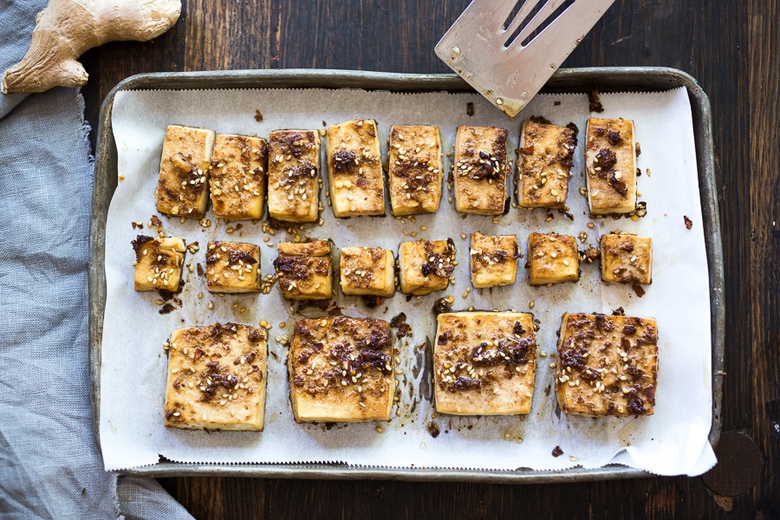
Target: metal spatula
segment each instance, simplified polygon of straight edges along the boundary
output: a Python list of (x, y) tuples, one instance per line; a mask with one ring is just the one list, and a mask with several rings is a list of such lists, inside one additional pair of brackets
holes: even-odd
[(615, 0), (473, 0), (435, 47), (436, 54), (456, 72), (497, 107), (512, 118), (519, 113), (550, 77)]

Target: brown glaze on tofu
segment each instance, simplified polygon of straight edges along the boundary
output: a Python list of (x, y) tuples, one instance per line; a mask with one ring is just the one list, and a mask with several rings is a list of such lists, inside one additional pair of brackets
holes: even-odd
[(216, 136), (213, 156), (211, 161), (210, 182), (210, 195), (215, 216), (227, 221), (244, 220), (256, 220), (262, 218), (265, 198), (267, 167), (267, 144), (264, 139), (237, 135), (220, 135)]
[(205, 215), (208, 202), (208, 185), (210, 162), (213, 151), (216, 132), (210, 130), (174, 125), (167, 126), (160, 165), (158, 182), (155, 192), (157, 203), (157, 210), (167, 215), (195, 219), (201, 219)]
[(508, 132), (504, 128), (492, 127), (460, 126), (457, 130), (453, 170), (455, 207), (458, 212), (488, 215), (501, 215), (504, 211), (507, 198), (507, 181), (510, 169), (508, 164), (506, 147)]
[(184, 328), (173, 331), (169, 343), (167, 388), (165, 406), (165, 426), (188, 429), (263, 431), (267, 372), (267, 338), (264, 330), (246, 325), (233, 323), (217, 323), (209, 326)]
[(636, 158), (633, 120), (589, 118), (588, 122), (585, 151), (587, 191), (590, 210), (592, 214), (619, 214), (630, 213), (636, 209)]
[(610, 316), (599, 314), (564, 314), (559, 337), (556, 376), (556, 396), (561, 410), (568, 414), (598, 417), (603, 416), (633, 416), (650, 415), (654, 412), (658, 365), (658, 335), (655, 319), (624, 316)]
[(402, 126), (396, 125), (391, 128), (389, 143), (388, 166), (388, 186), (393, 216), (400, 216), (427, 213), (434, 213), (438, 210), (441, 198), (443, 165), (440, 133), (437, 126)]
[(388, 322), (371, 318), (325, 317), (314, 319), (303, 319), (295, 323), (288, 358), (288, 371), (293, 411), (297, 422), (352, 422), (389, 421), (395, 388), (392, 334)]
[(503, 312), (459, 312), (440, 314), (434, 348), (433, 368), (437, 412), (461, 415), (497, 415), (526, 414), (530, 412), (533, 393), (536, 361), (536, 342), (532, 315), (527, 313)]

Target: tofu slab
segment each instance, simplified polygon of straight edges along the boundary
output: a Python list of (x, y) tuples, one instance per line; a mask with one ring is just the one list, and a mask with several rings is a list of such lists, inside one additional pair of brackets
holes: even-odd
[(436, 410), (440, 413), (463, 415), (499, 415), (528, 414), (531, 409), (536, 361), (536, 342), (532, 314), (509, 312), (459, 312), (439, 314), (433, 362)]
[(289, 300), (319, 300), (328, 299), (333, 296), (333, 281), (331, 253), (330, 244), (324, 240), (313, 240), (305, 243), (281, 242), (276, 246), (280, 254), (274, 261), (274, 265), (278, 279), (278, 284), (283, 297)]
[(209, 326), (181, 328), (173, 331), (169, 342), (167, 387), (165, 405), (165, 426), (186, 429), (263, 431), (264, 422), (267, 370), (267, 340), (265, 331), (247, 325), (231, 323), (217, 323)]
[(504, 212), (507, 198), (507, 180), (509, 172), (506, 145), (508, 134), (506, 129), (494, 127), (459, 126), (457, 130), (454, 159), (454, 194), (456, 210), (460, 212), (488, 215), (499, 215)]
[(314, 319), (304, 319), (296, 322), (290, 344), (288, 359), (289, 384), (294, 415), (297, 422), (356, 422), (389, 421), (395, 389), (393, 346), (391, 330), (387, 321), (371, 318), (325, 317)]
[(634, 124), (632, 120), (590, 118), (588, 122), (585, 149), (586, 178), (589, 207), (592, 214), (621, 214), (633, 212), (636, 208), (636, 157), (634, 131)]
[(319, 213), (320, 163), (320, 137), (318, 132), (309, 130), (279, 130), (270, 133), (268, 144), (268, 205), (269, 215), (276, 220), (291, 222), (317, 222)]
[(403, 242), (399, 245), (398, 263), (399, 267), (399, 283), (401, 291), (406, 294), (423, 295), (439, 290), (445, 290), (449, 283), (449, 278), (454, 271), (455, 251), (454, 244), (451, 239), (443, 240)]
[(591, 314), (567, 314), (563, 316), (558, 345), (558, 362), (556, 370), (556, 396), (560, 409), (568, 414), (598, 417), (605, 416), (635, 416), (650, 415), (654, 413), (658, 366), (658, 335), (655, 319)]
[(604, 234), (600, 239), (601, 274), (604, 282), (647, 285), (652, 283), (652, 238), (628, 234)]
[(434, 213), (438, 210), (441, 198), (443, 168), (441, 139), (439, 128), (434, 126), (408, 125), (396, 125), (391, 128), (389, 142), (388, 165), (388, 186), (393, 216), (400, 216), (427, 213)]
[(246, 220), (256, 220), (262, 218), (265, 199), (267, 167), (267, 142), (262, 138), (237, 135), (226, 135), (220, 134), (216, 136), (210, 174), (210, 195), (215, 216), (227, 221)]
[(579, 280), (579, 254), (576, 243), (575, 237), (553, 233), (530, 233), (528, 244), (528, 257), (529, 281), (531, 285), (545, 285)]
[(343, 247), (340, 253), (340, 283), (343, 293), (349, 295), (371, 295), (389, 297), (395, 293), (395, 259), (392, 251), (380, 248), (364, 247)]
[(353, 120), (330, 126), (327, 132), (326, 151), (331, 203), (335, 217), (339, 218), (366, 215), (385, 215), (385, 197), (379, 136), (376, 122), (372, 120)]
[(166, 130), (160, 165), (158, 182), (155, 192), (157, 203), (157, 210), (168, 215), (196, 219), (204, 218), (208, 202), (208, 186), (209, 170), (215, 141), (216, 131), (177, 125), (169, 125)]
[(475, 288), (487, 288), (497, 286), (513, 284), (516, 279), (519, 254), (516, 235), (490, 236), (476, 232), (471, 234), (470, 259), (470, 265), (472, 284)]
[(568, 193), (568, 183), (573, 163), (574, 152), (577, 144), (577, 127), (571, 123), (565, 127), (556, 126), (542, 118), (532, 118), (522, 124), (520, 150), (518, 169), (520, 185), (519, 190), (519, 207), (524, 208), (563, 208), (566, 204)]
[(138, 235), (132, 242), (136, 260), (135, 264), (134, 287), (135, 291), (143, 291), (166, 290), (172, 292), (178, 292), (181, 283), (182, 269), (186, 248), (183, 238), (176, 237), (156, 238), (142, 235)]
[(222, 241), (208, 242), (206, 256), (206, 274), (208, 291), (219, 293), (239, 293), (258, 292), (261, 288), (260, 247), (254, 244)]

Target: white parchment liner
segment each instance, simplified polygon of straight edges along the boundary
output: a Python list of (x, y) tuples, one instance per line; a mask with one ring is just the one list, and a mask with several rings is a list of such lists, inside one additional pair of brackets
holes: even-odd
[[(454, 238), (457, 250), (456, 284), (445, 291), (409, 300), (401, 293), (370, 310), (358, 298), (336, 295), (345, 315), (390, 318), (404, 311), (414, 334), (400, 343), (400, 401), (389, 424), (297, 425), (292, 418), (285, 367), (286, 349), (273, 338), (289, 334), (296, 319), (275, 286), (269, 295), (211, 295), (198, 275), (186, 273), (181, 307), (166, 315), (159, 314), (158, 293), (136, 293), (132, 288), (134, 254), (130, 244), (137, 234), (155, 234), (145, 225), (156, 212), (154, 193), (165, 127), (174, 123), (267, 137), (270, 131), (283, 128), (315, 129), (352, 118), (377, 119), (385, 158), (391, 124), (432, 124), (441, 127), (444, 151), (451, 151), (457, 125), (496, 125), (510, 129), (510, 156), (515, 157), (521, 120), (539, 114), (560, 125), (574, 122), (584, 134), (589, 105), (585, 95), (540, 95), (512, 122), (477, 95), (441, 93), (407, 94), (353, 90), (239, 90), (118, 92), (113, 105), (113, 126), (118, 152), (119, 184), (111, 203), (106, 230), (107, 299), (102, 345), (100, 438), (107, 471), (156, 464), (160, 455), (174, 461), (241, 463), (341, 462), (366, 466), (557, 470), (578, 465), (593, 468), (617, 462), (661, 474), (700, 474), (713, 466), (716, 458), (707, 439), (712, 415), (709, 287), (690, 104), (683, 88), (661, 93), (602, 94), (603, 117), (635, 119), (637, 140), (641, 143), (639, 199), (648, 203), (645, 219), (588, 219), (586, 200), (578, 191), (584, 185), (582, 143), (578, 146), (568, 202), (573, 221), (556, 212), (549, 222), (545, 210), (523, 211), (513, 208), (494, 225), (490, 217), (456, 214), (445, 185), (440, 212), (411, 219), (371, 218), (336, 219), (327, 205), (322, 213), (324, 225), (304, 225), (301, 236), (332, 238), (337, 247), (352, 245), (379, 246), (395, 250), (406, 240)], [(447, 295), (455, 296), (454, 308), (531, 310), (539, 321), (536, 383), (531, 414), (525, 417), (434, 417), (425, 343), (436, 331), (432, 303)], [(162, 427), (167, 361), (162, 345), (175, 327), (230, 321), (257, 325), (262, 318), (272, 323), (265, 432), (260, 433), (183, 431)], [(629, 315), (657, 318), (659, 333), (659, 373), (655, 415), (641, 418), (589, 418), (565, 416), (557, 409), (553, 389), (556, 336), (563, 311), (610, 313), (620, 306)], [(586, 245), (596, 245), (600, 234), (618, 229), (653, 238), (653, 283), (640, 299), (629, 286), (602, 284), (596, 264), (583, 266), (580, 282), (532, 288), (522, 267), (515, 285), (463, 293), (469, 287), (468, 242), (460, 233), (515, 234), (525, 255), (529, 232), (587, 233)], [(285, 230), (271, 236), (262, 232), (262, 223), (245, 222), (233, 233), (209, 211), (212, 226), (205, 229), (196, 222), (161, 216), (167, 234), (201, 244), (200, 252), (187, 256), (185, 264), (205, 264), (205, 243), (214, 239), (261, 243), (262, 272), (270, 275), (277, 250), (269, 245), (289, 236)], [(145, 222), (144, 230), (133, 230), (131, 222)], [(466, 103), (474, 103), (474, 116), (467, 116)], [(560, 457), (551, 455), (557, 445), (565, 452)], [(326, 204), (327, 179), (320, 199)], [(694, 223), (686, 230), (684, 215)], [(441, 432), (434, 438), (431, 423)]]

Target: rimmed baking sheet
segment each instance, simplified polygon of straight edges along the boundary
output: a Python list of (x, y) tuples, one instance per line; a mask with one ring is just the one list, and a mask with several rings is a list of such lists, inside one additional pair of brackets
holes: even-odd
[[(101, 269), (103, 265), (105, 220), (109, 200), (116, 184), (116, 159), (110, 116), (116, 92), (137, 89), (163, 89), (266, 88), (357, 87), (365, 89), (410, 92), (469, 92), (456, 76), (423, 76), (334, 71), (249, 71), (174, 75), (153, 75), (130, 78), (118, 86), (105, 102), (100, 128), (93, 231), (93, 257), (91, 278), (92, 314), (93, 320), (91, 324), (93, 364), (96, 389), (96, 403), (100, 402), (99, 386), (101, 321), (105, 295)], [(668, 69), (586, 70), (561, 71), (551, 80), (550, 89), (558, 91), (581, 92), (597, 87), (602, 90), (641, 91), (658, 91), (682, 86), (687, 90), (692, 107), (701, 200), (710, 277), (710, 319), (711, 323), (713, 372), (717, 374), (722, 357), (722, 274), (717, 216), (714, 194), (708, 107), (706, 97), (688, 76)], [(234, 474), (265, 476), (364, 478), (368, 476), (418, 479), (435, 478), (450, 478), (511, 481), (544, 481), (573, 478), (605, 478), (644, 474), (627, 468), (610, 466), (597, 471), (577, 468), (543, 473), (523, 470), (505, 471), (424, 470), (408, 468), (392, 469), (372, 469), (327, 465), (224, 465), (180, 464), (163, 462), (154, 466), (127, 471), (145, 474), (197, 473)], [(710, 442), (716, 442), (719, 429), (720, 379), (717, 375), (713, 379), (713, 412)], [(457, 292), (466, 288), (462, 283)]]

